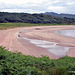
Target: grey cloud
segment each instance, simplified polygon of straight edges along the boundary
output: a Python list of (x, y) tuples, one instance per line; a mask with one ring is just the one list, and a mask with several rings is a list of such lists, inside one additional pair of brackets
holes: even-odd
[[(17, 11), (18, 10), (23, 9), (28, 11), (28, 12), (32, 11), (33, 12), (42, 12), (40, 11), (44, 12), (48, 12), (46, 11), (52, 12), (65, 13), (75, 13), (75, 9), (74, 11), (75, 7), (75, 6), (73, 2), (75, 2), (74, 0), (43, 0), (43, 1), (39, 3), (29, 2), (26, 4), (25, 3), (23, 4), (17, 5), (19, 4), (12, 4), (0, 3), (0, 10), (14, 9)], [(50, 9), (47, 8), (51, 7), (55, 8), (53, 7), (61, 7), (64, 9), (59, 8), (59, 10), (55, 9), (50, 10)], [(68, 1), (69, 1), (69, 2), (68, 3)], [(24, 12), (25, 12), (25, 11), (24, 10)]]

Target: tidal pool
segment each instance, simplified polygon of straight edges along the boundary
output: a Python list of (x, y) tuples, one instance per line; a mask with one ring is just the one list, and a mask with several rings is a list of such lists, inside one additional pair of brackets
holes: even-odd
[[(20, 37), (23, 38), (26, 40), (28, 40), (28, 41), (36, 46), (44, 48), (48, 51), (52, 53), (57, 56), (62, 57), (66, 56), (66, 52), (72, 47), (67, 47), (56, 45), (59, 44), (55, 42), (51, 42), (43, 40), (31, 39), (24, 37)], [(63, 31), (59, 31), (55, 32), (65, 36), (75, 37), (75, 30), (61, 30)]]
[(32, 39), (24, 38), (24, 39), (29, 41), (33, 44), (39, 47), (45, 48), (46, 50), (52, 53), (57, 56), (61, 57), (66, 56), (66, 52), (68, 51), (70, 47), (64, 47), (56, 45), (57, 44), (59, 43), (45, 41), (44, 40), (40, 40)]
[(57, 33), (58, 33), (65, 36), (75, 37), (75, 30), (63, 30), (61, 31), (57, 31)]

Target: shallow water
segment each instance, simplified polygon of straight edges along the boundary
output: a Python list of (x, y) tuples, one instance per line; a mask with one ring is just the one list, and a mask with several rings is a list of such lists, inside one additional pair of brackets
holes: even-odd
[(57, 33), (58, 33), (65, 36), (75, 37), (75, 30), (64, 30), (62, 31), (57, 31)]
[[(31, 39), (24, 37), (22, 37), (26, 40), (28, 40), (28, 41), (36, 46), (44, 48), (48, 51), (52, 53), (57, 56), (61, 57), (66, 56), (66, 52), (71, 48), (69, 47), (60, 46), (56, 45), (59, 44), (55, 42), (51, 42), (43, 40)], [(75, 30), (64, 30), (63, 31), (59, 31), (55, 32), (65, 36), (75, 37)], [(26, 32), (25, 30), (24, 32)], [(28, 30), (27, 32), (29, 32)]]
[(36, 46), (44, 48), (48, 51), (56, 55), (57, 56), (62, 57), (66, 55), (66, 53), (69, 49), (69, 47), (64, 47), (56, 45), (58, 43), (45, 41), (43, 40), (39, 40), (33, 39), (23, 38), (26, 40), (30, 41), (31, 43), (36, 45)]

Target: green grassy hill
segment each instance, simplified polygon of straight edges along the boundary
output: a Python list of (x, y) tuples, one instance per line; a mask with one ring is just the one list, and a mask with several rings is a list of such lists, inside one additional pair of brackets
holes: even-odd
[(55, 17), (50, 15), (36, 14), (20, 13), (10, 13), (4, 12), (0, 12), (0, 23), (6, 23), (10, 22), (23, 23), (34, 23), (39, 24), (37, 23), (50, 24), (75, 24), (75, 19), (73, 18), (69, 18), (65, 17), (63, 18)]

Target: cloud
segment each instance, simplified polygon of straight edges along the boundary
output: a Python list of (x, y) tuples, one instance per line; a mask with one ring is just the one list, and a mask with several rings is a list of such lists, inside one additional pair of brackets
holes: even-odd
[[(57, 13), (65, 11), (66, 8), (65, 7), (57, 6), (49, 6), (48, 9), (50, 11), (59, 12)], [(63, 11), (63, 9), (64, 9), (64, 10)]]
[(42, 13), (42, 11), (39, 11), (35, 10), (35, 11), (31, 9), (4, 9), (0, 11), (5, 12), (16, 12), (17, 14), (17, 12), (21, 13), (19, 12), (24, 13), (24, 12), (27, 13), (37, 13), (35, 12), (40, 13)]
[(37, 12), (35, 13), (44, 12), (51, 12), (64, 13), (71, 13), (75, 14), (75, 9), (74, 11), (75, 7), (75, 1), (73, 0), (39, 0), (41, 1), (37, 0), (0, 0), (0, 11), (3, 11), (7, 12), (5, 11), (10, 12), (23, 12), (28, 13), (26, 12), (31, 13), (31, 12), (33, 13)]

